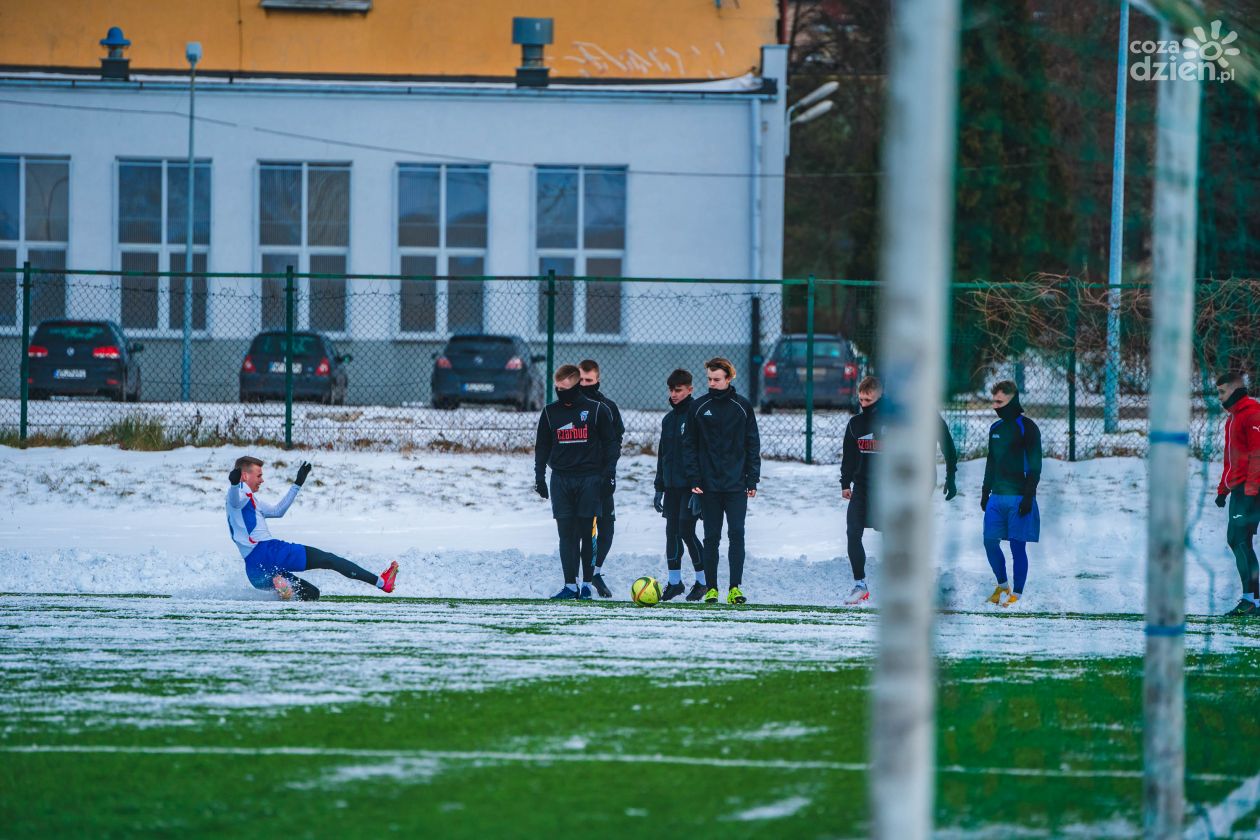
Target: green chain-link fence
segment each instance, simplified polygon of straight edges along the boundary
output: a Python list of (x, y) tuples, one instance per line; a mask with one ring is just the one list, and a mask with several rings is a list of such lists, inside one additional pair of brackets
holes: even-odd
[[(752, 283), (737, 280), (538, 277), (425, 277), (282, 274), (193, 276), (187, 402), (183, 402), (184, 275), (30, 269), (8, 278), (25, 292), (0, 344), (6, 435), (23, 442), (31, 436), (77, 441), (108, 440), (121, 424), (157, 426), (171, 443), (265, 440), (303, 446), (524, 450), (532, 446), (537, 407), (551, 395), (549, 370), (590, 357), (601, 364), (604, 391), (624, 409), (628, 448), (652, 449), (666, 403), (665, 377), (675, 368), (690, 369), (702, 391), (705, 359), (725, 355), (739, 368), (736, 386), (759, 406), (764, 451), (768, 456), (834, 463), (861, 377), (878, 372), (875, 327), (859, 313), (874, 311), (880, 287), (871, 281), (797, 279)], [(1120, 296), (1121, 352), (1107, 359), (1108, 287), (1057, 276), (1039, 276), (1020, 283), (956, 283), (952, 296), (954, 322), (967, 325), (951, 337), (945, 416), (962, 453), (982, 455), (991, 414), (987, 389), (1001, 378), (1017, 381), (1027, 410), (1042, 425), (1047, 455), (1069, 459), (1145, 452), (1150, 294), (1144, 285), (1124, 286)], [(1258, 281), (1234, 279), (1199, 283), (1193, 433), (1197, 451), (1209, 451), (1215, 429), (1211, 377), (1223, 366), (1250, 368), (1260, 337)], [(1117, 364), (1119, 388), (1113, 430), (1106, 429), (1103, 381), (1109, 360)], [(90, 321), (110, 322), (119, 332), (91, 334)]]

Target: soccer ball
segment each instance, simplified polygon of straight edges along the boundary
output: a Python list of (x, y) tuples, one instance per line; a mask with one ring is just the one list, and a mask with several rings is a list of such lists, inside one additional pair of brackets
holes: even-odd
[(632, 583), (631, 590), (632, 601), (639, 606), (650, 606), (655, 605), (661, 600), (661, 590), (659, 582), (650, 576), (645, 576), (637, 579)]

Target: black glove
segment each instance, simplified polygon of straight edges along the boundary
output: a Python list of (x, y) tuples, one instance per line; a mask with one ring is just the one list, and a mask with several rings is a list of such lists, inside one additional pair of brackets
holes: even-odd
[(539, 477), (536, 481), (535, 490), (540, 497), (545, 500), (549, 499), (549, 492), (547, 484), (545, 480)]
[(1024, 495), (1021, 499), (1018, 509), (1018, 514), (1021, 516), (1025, 516), (1031, 513), (1035, 497), (1031, 495)]
[(304, 461), (300, 463), (300, 464), (295, 481), (295, 485), (302, 486), (312, 469), (312, 465), (308, 462)]
[(956, 485), (954, 473), (947, 473), (945, 480), (943, 492), (945, 500), (949, 501), (956, 497), (958, 492)]
[(985, 511), (990, 497), (990, 490), (986, 488), (987, 489), (982, 489), (982, 492), (980, 504), (982, 511)]
[(702, 517), (702, 502), (699, 494), (692, 493), (687, 506), (692, 517), (698, 519)]
[(653, 506), (655, 511), (664, 515), (664, 491), (656, 491), (653, 500)]
[(228, 478), (230, 485), (235, 486), (241, 483), (241, 471), (239, 468), (235, 468), (230, 471)]
[(606, 479), (601, 488), (601, 498), (610, 498), (614, 494), (616, 486), (616, 480), (614, 476), (610, 478)]
[(1221, 493), (1216, 496), (1215, 503), (1218, 508), (1224, 508), (1227, 504), (1229, 493)]

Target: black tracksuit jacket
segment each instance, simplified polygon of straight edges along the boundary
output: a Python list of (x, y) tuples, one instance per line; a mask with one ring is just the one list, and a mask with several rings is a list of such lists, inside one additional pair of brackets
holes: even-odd
[[(870, 406), (851, 418), (846, 428), (842, 449), (841, 484), (843, 489), (849, 489), (855, 485), (867, 491), (872, 484), (875, 467), (871, 457), (879, 452), (882, 445), (884, 425), (880, 418), (880, 407), (882, 400), (878, 400)], [(956, 474), (958, 457), (953, 439), (945, 420), (940, 418), (938, 437), (945, 462), (947, 478)]]
[(598, 385), (593, 386), (582, 386), (583, 395), (593, 400), (603, 403), (612, 415), (615, 434), (619, 447), (624, 439), (625, 429), (619, 409), (616, 403), (601, 392)]
[(736, 392), (733, 386), (721, 391), (711, 389), (703, 396), (694, 400), (687, 415), (683, 443), (684, 466), (688, 487), (699, 487), (706, 492), (732, 492), (756, 489), (760, 476), (760, 439), (755, 415), (751, 403)]
[(579, 394), (570, 404), (559, 401), (548, 404), (541, 412), (537, 431), (535, 457), (535, 479), (540, 482), (544, 480), (546, 467), (550, 466), (554, 474), (577, 476), (598, 475), (606, 479), (614, 478), (620, 450), (611, 413), (605, 404)]
[(689, 488), (684, 462), (682, 440), (690, 407), (694, 401), (694, 397), (689, 396), (675, 405), (671, 404), (671, 409), (662, 419), (660, 440), (658, 448), (657, 468), (654, 487), (657, 492), (662, 492), (668, 489)]

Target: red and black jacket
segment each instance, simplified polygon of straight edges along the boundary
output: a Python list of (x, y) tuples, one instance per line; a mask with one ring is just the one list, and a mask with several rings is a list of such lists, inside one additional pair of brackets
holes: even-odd
[(1229, 415), (1225, 426), (1224, 467), (1217, 494), (1224, 494), (1240, 485), (1245, 485), (1245, 494), (1249, 496), (1260, 496), (1260, 402), (1244, 394), (1239, 398), (1225, 403)]

